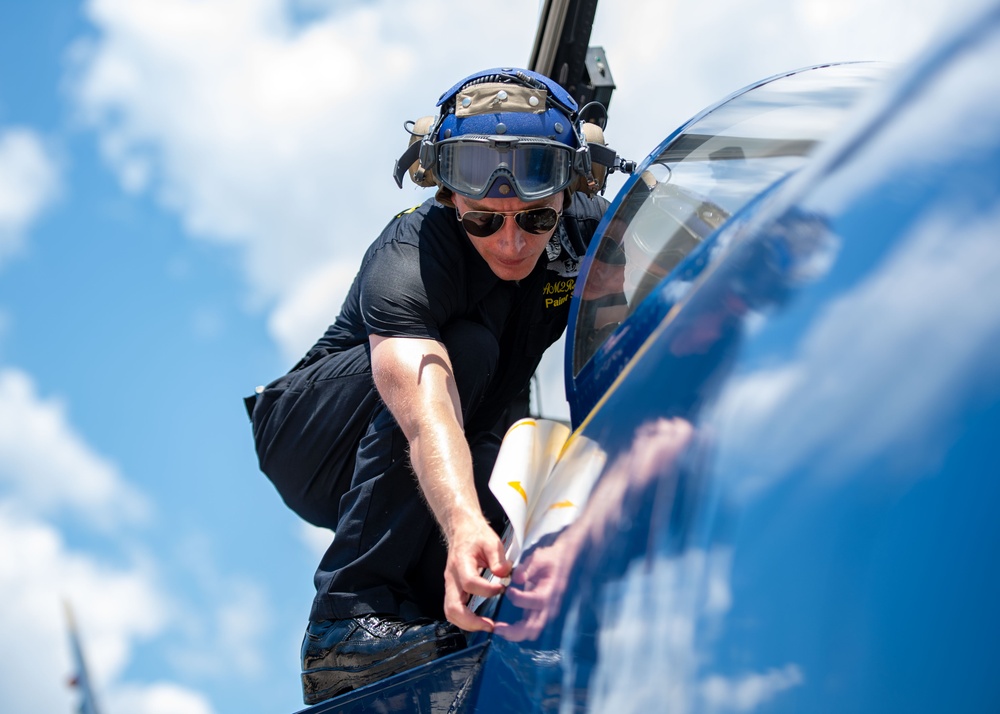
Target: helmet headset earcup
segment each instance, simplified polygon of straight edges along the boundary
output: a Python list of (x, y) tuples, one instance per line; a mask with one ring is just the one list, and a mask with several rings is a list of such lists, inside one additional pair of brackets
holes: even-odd
[[(409, 174), (414, 183), (422, 187), (431, 187), (438, 184), (432, 170), (422, 166), (419, 158), (409, 166)], [(422, 141), (432, 130), (438, 118), (430, 114), (415, 121), (410, 132), (409, 145)]]
[[(591, 160), (591, 171), (594, 181), (592, 185), (587, 176), (578, 176), (577, 180), (571, 185), (572, 190), (581, 192), (592, 196), (604, 189), (609, 167)], [(606, 146), (603, 130), (598, 124), (590, 122), (582, 122), (580, 126), (582, 134), (588, 145), (597, 145)]]

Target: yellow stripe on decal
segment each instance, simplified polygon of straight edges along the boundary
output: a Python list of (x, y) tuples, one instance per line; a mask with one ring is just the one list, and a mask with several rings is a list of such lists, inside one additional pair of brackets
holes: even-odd
[(395, 216), (395, 219), (398, 219), (405, 215), (412, 213), (418, 209), (421, 206), (419, 205), (414, 206), (399, 213)]
[(520, 494), (526, 504), (528, 499), (526, 492), (522, 486), (520, 481), (512, 481), (507, 484)]

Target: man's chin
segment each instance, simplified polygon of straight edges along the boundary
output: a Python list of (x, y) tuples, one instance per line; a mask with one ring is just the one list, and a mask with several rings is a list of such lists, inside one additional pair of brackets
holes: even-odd
[(510, 282), (514, 282), (522, 280), (526, 278), (530, 275), (530, 271), (522, 271), (518, 272), (497, 273), (497, 276), (502, 280)]
[(509, 281), (514, 281), (521, 280), (528, 277), (532, 273), (533, 264), (529, 261), (524, 261), (514, 264), (505, 263), (494, 261), (490, 266), (495, 275), (502, 280)]

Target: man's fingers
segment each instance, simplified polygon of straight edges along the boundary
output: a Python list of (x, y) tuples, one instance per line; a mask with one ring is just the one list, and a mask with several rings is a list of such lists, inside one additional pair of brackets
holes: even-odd
[(512, 563), (507, 559), (505, 548), (502, 542), (499, 538), (495, 538), (490, 548), (492, 551), (491, 556), (488, 561), (491, 572), (498, 577), (503, 578), (509, 576), (512, 569)]
[(464, 558), (461, 553), (455, 553), (454, 561), (457, 573), (457, 584), (465, 593), (487, 597), (492, 597), (504, 592), (504, 584), (498, 581), (490, 581), (480, 572), (485, 563), (497, 578), (503, 578), (510, 574), (511, 567), (504, 554), (502, 543), (492, 532), (493, 542), (480, 543), (473, 546)]
[(493, 630), (496, 635), (513, 642), (519, 642), (528, 639), (528, 632), (524, 621), (512, 624), (497, 622)]
[(495, 623), (493, 631), (496, 635), (513, 642), (537, 639), (548, 619), (547, 614), (540, 612), (532, 612), (519, 622), (511, 624), (500, 622)]
[(470, 595), (486, 595), (491, 593), (483, 592), (481, 588), (488, 588), (492, 585), (499, 585), (499, 583), (490, 583), (481, 572), (482, 564), (478, 559), (469, 559), (460, 561), (455, 564), (456, 585), (464, 592)]
[(467, 606), (468, 594), (446, 580), (446, 589), (444, 605), (445, 615), (449, 622), (466, 631), (492, 631), (494, 627), (493, 620), (475, 615)]
[(551, 592), (527, 591), (515, 588), (508, 588), (506, 592), (507, 599), (513, 604), (523, 609), (530, 610), (535, 610), (540, 609), (548, 604), (551, 599)]
[(464, 605), (455, 605), (454, 607), (445, 607), (445, 613), (447, 620), (464, 631), (483, 631), (492, 632), (494, 628), (494, 624), (492, 620), (474, 614)]
[(463, 574), (458, 581), (461, 590), (469, 595), (477, 595), (485, 597), (491, 597), (501, 594), (505, 589), (504, 584), (498, 580), (490, 581), (480, 574), (478, 570)]

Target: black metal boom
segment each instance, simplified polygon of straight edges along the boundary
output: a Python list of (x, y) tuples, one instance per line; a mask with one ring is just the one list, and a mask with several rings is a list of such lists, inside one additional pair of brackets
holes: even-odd
[(539, 20), (538, 28), (528, 68), (552, 78), (566, 88), (582, 107), (593, 101), (599, 101), (607, 110), (615, 85), (602, 47), (589, 45), (598, 0), (544, 0)]

